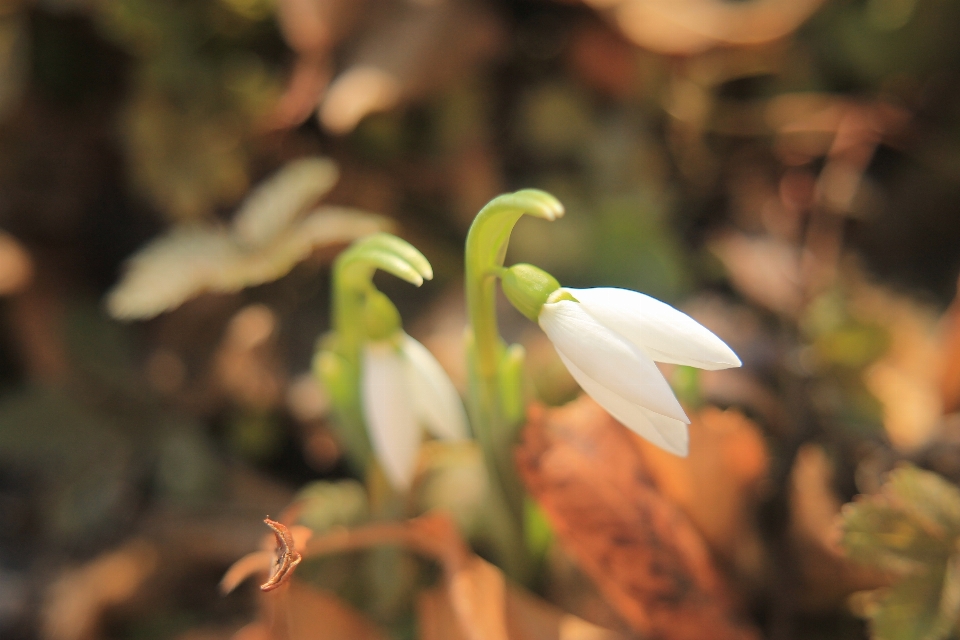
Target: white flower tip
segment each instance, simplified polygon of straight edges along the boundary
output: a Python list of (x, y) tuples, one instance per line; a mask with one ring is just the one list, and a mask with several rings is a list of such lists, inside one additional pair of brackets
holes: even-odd
[(429, 432), (438, 438), (450, 440), (463, 440), (468, 438), (467, 418), (461, 401), (456, 389), (438, 361), (423, 345), (405, 333), (401, 347), (406, 359), (406, 379), (410, 401)]
[(550, 208), (545, 211), (545, 219), (552, 222), (564, 216), (565, 211), (561, 205), (560, 207), (556, 207)]
[(719, 370), (731, 368), (737, 368), (742, 366), (742, 362), (735, 352), (724, 342), (718, 337), (714, 335), (716, 343), (716, 348), (714, 351), (716, 361), (712, 363), (710, 367), (700, 367), (709, 370)]
[(687, 458), (689, 454), (689, 432), (684, 428), (682, 440), (675, 442), (670, 442), (668, 447), (660, 447), (668, 452), (682, 458)]

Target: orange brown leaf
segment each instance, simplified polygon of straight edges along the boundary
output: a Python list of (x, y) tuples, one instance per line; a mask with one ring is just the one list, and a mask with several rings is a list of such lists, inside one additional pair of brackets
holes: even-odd
[(749, 640), (759, 637), (757, 630), (739, 621), (730, 601), (730, 590), (715, 568), (703, 539), (680, 509), (664, 497), (655, 484), (627, 430), (621, 426), (587, 396), (558, 409), (532, 408), (516, 458), (524, 483), (546, 513), (561, 542), (614, 607), (635, 630), (648, 637), (678, 640), (709, 638), (716, 640)]

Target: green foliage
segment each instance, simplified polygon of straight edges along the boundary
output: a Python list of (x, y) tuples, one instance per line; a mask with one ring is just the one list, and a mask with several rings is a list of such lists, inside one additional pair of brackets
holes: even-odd
[(127, 102), (122, 125), (123, 140), (136, 185), (159, 209), (174, 219), (187, 220), (205, 217), (215, 207), (237, 200), (248, 186), (248, 164), (259, 128), (280, 93), (280, 73), (261, 52), (274, 43), (269, 3), (256, 1), (188, 2), (180, 0), (110, 0), (94, 3), (94, 17), (102, 34), (133, 57), (133, 91)]
[(936, 474), (905, 465), (895, 469), (877, 494), (860, 498), (844, 508), (842, 545), (852, 559), (888, 572), (894, 577), (893, 585), (864, 595), (864, 613), (870, 618), (872, 635), (878, 640), (938, 640), (949, 637), (955, 632), (960, 614), (960, 554), (956, 545), (960, 539), (960, 490)]
[(369, 506), (365, 489), (361, 483), (354, 480), (344, 480), (335, 482), (319, 481), (308, 483), (298, 493), (294, 501), (299, 506), (299, 515), (298, 522), (319, 534), (338, 526), (353, 526), (364, 523), (369, 518)]

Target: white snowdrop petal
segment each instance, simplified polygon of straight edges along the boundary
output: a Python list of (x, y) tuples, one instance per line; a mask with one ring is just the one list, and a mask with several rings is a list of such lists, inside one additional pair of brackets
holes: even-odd
[(363, 353), (362, 386), (363, 409), (373, 449), (389, 480), (394, 487), (401, 490), (407, 490), (411, 483), (421, 442), (421, 433), (409, 394), (408, 385), (405, 379), (406, 371), (405, 360), (392, 345), (372, 343), (366, 346)]
[(401, 347), (406, 363), (408, 387), (415, 410), (430, 433), (438, 438), (450, 440), (462, 440), (468, 438), (467, 418), (460, 398), (453, 384), (437, 360), (423, 345), (405, 333)]
[(599, 322), (624, 338), (639, 348), (654, 361), (696, 367), (708, 370), (715, 370), (741, 366), (741, 362), (734, 352), (718, 337), (689, 316), (665, 303), (638, 292), (619, 288), (591, 288), (587, 289), (567, 289), (582, 305), (584, 310)]
[(686, 423), (649, 411), (624, 399), (598, 383), (589, 377), (567, 358), (559, 353), (561, 359), (581, 388), (618, 421), (639, 435), (661, 448), (682, 457), (687, 457), (689, 437)]
[(667, 382), (652, 360), (638, 349), (590, 316), (579, 303), (567, 300), (544, 304), (537, 321), (553, 343), (558, 352), (572, 362), (590, 378), (631, 403), (645, 407), (656, 413), (690, 423)]

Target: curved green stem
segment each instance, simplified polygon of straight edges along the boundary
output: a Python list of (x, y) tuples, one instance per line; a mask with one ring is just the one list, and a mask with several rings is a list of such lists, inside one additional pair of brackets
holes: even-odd
[(474, 432), (484, 452), (491, 485), (491, 515), (495, 520), (493, 536), (508, 573), (521, 580), (528, 576), (529, 565), (524, 552), (523, 523), (523, 493), (514, 468), (512, 448), (516, 430), (523, 418), (522, 409), (516, 401), (519, 391), (511, 387), (519, 385), (519, 367), (522, 362), (522, 350), (514, 346), (508, 351), (499, 334), (496, 312), (495, 279), (501, 273), (511, 232), (524, 213), (552, 221), (563, 215), (563, 207), (557, 199), (543, 191), (529, 189), (496, 197), (479, 212), (468, 233), (465, 262), (466, 295), (471, 334), (468, 350), (471, 376), (469, 406)]
[(465, 263), (466, 291), (469, 318), (474, 337), (478, 358), (477, 366), (484, 376), (495, 376), (499, 360), (499, 347), (502, 343), (498, 331), (495, 309), (495, 278), (502, 268), (510, 235), (517, 221), (525, 214), (531, 215), (553, 221), (562, 216), (564, 212), (562, 204), (550, 194), (539, 190), (529, 189), (496, 197), (479, 212), (472, 225), (467, 237)]

